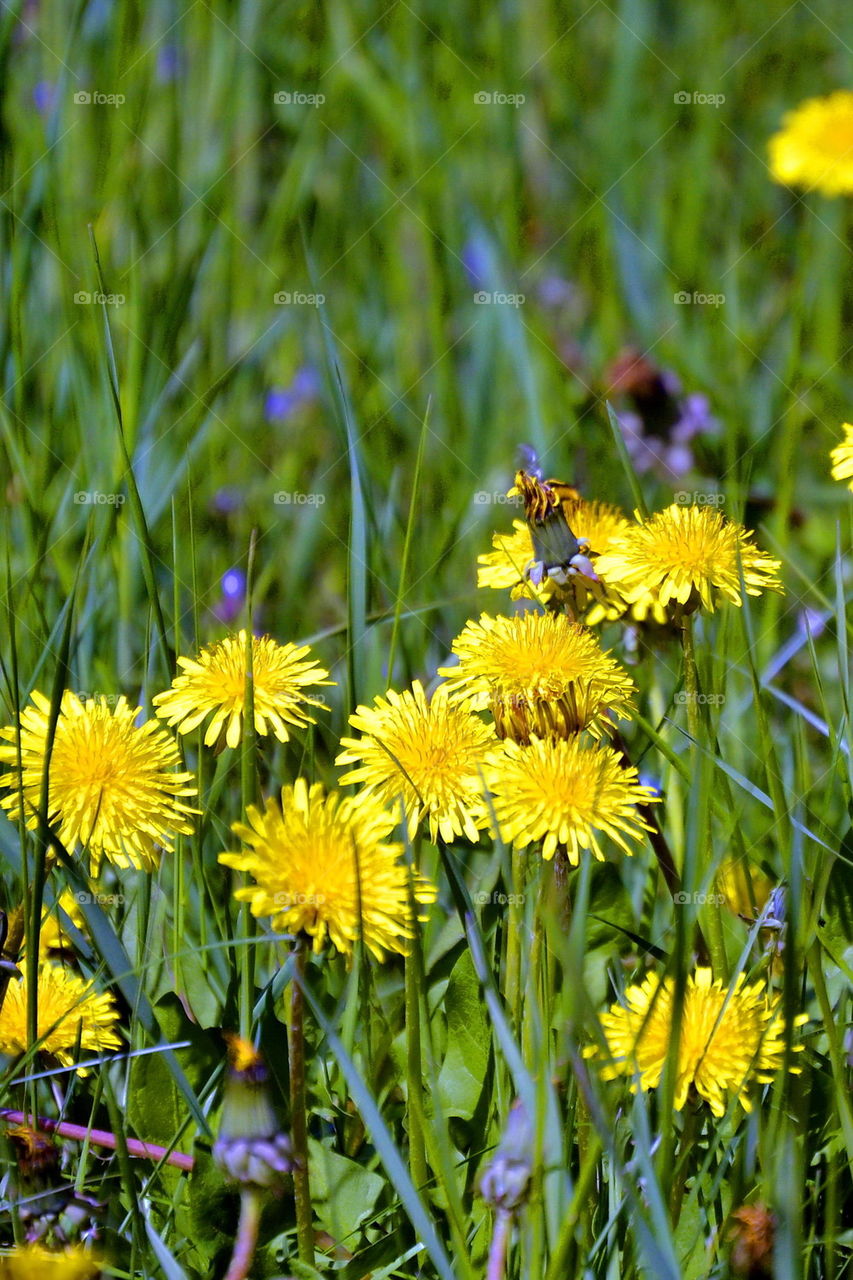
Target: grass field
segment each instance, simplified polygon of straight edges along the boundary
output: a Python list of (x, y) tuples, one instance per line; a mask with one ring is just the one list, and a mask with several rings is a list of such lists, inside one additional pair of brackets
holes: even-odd
[[(801, 101), (853, 86), (853, 13), (842, 1), (778, 3), (407, 4), (88, 0), (66, 5), (11, 0), (1, 6), (0, 315), (2, 562), (0, 896), (5, 942), (0, 980), (0, 1277), (305, 1277), (521, 1280), (847, 1276), (853, 1255), (853, 857), (850, 737), (851, 493), (829, 470), (853, 401), (850, 198), (773, 180), (767, 142)], [(602, 855), (550, 856), (532, 815), (548, 784), (539, 765), (524, 845), (499, 822), (500, 785), (471, 805), (478, 837), (401, 821), (400, 800), (384, 792), (395, 871), (375, 873), (357, 833), (337, 863), (319, 835), (302, 858), (288, 829), (266, 874), (353, 926), (313, 946), (308, 901), (251, 912), (252, 868), (218, 861), (250, 844), (245, 811), (302, 779), (346, 795), (362, 816), (376, 803), (335, 765), (354, 710), (419, 681), (431, 694), (462, 630), (483, 615), (560, 623), (575, 605), (557, 590), (545, 607), (478, 584), (478, 561), (526, 510), (507, 496), (525, 447), (586, 499), (644, 515), (677, 506), (746, 525), (785, 587), (750, 593), (744, 543), (713, 609), (671, 602), (663, 627), (619, 611), (588, 631), (637, 687), (615, 738), (609, 716), (579, 724), (583, 751), (623, 745), (619, 775), (649, 787), (627, 849), (598, 825)], [(263, 712), (264, 637), (303, 646), (331, 681), (305, 690), (320, 703), (275, 737), (248, 714), (229, 745), (204, 723), (180, 734), (157, 713), (183, 659), (248, 627), (256, 637), (237, 663), (239, 698)], [(607, 1009), (662, 974), (670, 1004), (654, 1081), (608, 1071)], [(715, 1107), (700, 1073), (751, 1042), (741, 988), (758, 991), (774, 1026)], [(130, 788), (121, 753), (147, 726), (170, 746), (150, 813)], [(424, 768), (449, 771), (474, 718), (494, 740), (492, 691)], [(721, 996), (702, 1032), (692, 1022), (693, 977), (710, 969)], [(34, 765), (15, 728), (42, 694)], [(397, 788), (412, 803), (418, 786), (379, 732)], [(51, 999), (42, 983), (57, 969), (68, 987)], [(478, 796), (496, 763), (472, 770)], [(112, 1007), (112, 1041), (96, 1039)]]

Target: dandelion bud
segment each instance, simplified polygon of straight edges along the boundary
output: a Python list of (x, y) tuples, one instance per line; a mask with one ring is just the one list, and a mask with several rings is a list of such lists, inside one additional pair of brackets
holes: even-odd
[(219, 1137), (213, 1149), (214, 1158), (229, 1179), (238, 1183), (244, 1188), (276, 1188), (296, 1166), (289, 1137), (281, 1132), (269, 1098), (267, 1086), (268, 1074), (261, 1056), (251, 1043), (233, 1035), (229, 1043), (229, 1067)]
[(507, 1213), (516, 1212), (526, 1201), (531, 1177), (533, 1136), (527, 1113), (520, 1102), (516, 1101), (510, 1111), (503, 1137), (490, 1164), (481, 1179), (480, 1192), (484, 1200), (495, 1209)]

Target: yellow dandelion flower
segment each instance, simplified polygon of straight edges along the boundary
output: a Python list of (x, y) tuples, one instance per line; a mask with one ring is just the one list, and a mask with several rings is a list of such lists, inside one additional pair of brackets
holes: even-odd
[(60, 916), (60, 911), (71, 920), (72, 924), (81, 932), (85, 932), (85, 922), (76, 893), (69, 889), (64, 889), (53, 907), (43, 909), (39, 941), (40, 954), (44, 957), (48, 952), (72, 949), (74, 945)]
[(481, 768), (496, 739), (494, 733), (465, 705), (450, 701), (446, 687), (439, 687), (428, 702), (421, 682), (414, 681), (411, 691), (397, 693), (390, 689), (384, 697), (376, 697), (374, 707), (360, 706), (348, 721), (364, 735), (359, 739), (343, 738), (337, 765), (359, 764), (340, 778), (341, 785), (362, 784), (366, 793), (374, 794), (393, 810), (402, 798), (408, 820), (409, 839), (413, 838), (419, 824), (428, 817), (430, 836), (434, 841), (438, 833), (447, 843), (463, 835), (476, 844), (487, 819), (482, 793)]
[[(770, 998), (763, 982), (747, 985), (745, 974), (739, 974), (730, 990), (719, 980), (713, 981), (711, 969), (699, 967), (687, 979), (681, 1023), (674, 1105), (680, 1111), (692, 1090), (705, 1099), (716, 1117), (725, 1115), (727, 1093), (735, 1095), (745, 1111), (751, 1110), (751, 1103), (745, 1091), (750, 1081), (769, 1083), (782, 1063), (785, 1049), (784, 1029), (780, 1019), (780, 1000)], [(622, 1003), (613, 1004), (609, 1012), (601, 1015), (601, 1024), (612, 1060), (602, 1068), (603, 1079), (638, 1075), (640, 1088), (647, 1091), (660, 1084), (673, 1033), (674, 979), (651, 975), (627, 990)], [(793, 1020), (798, 1027), (808, 1020), (803, 1013)], [(596, 1045), (585, 1049), (585, 1056), (596, 1056)], [(636, 1093), (636, 1081), (630, 1087)]]
[(642, 600), (651, 590), (663, 607), (689, 613), (700, 606), (712, 612), (721, 597), (736, 605), (741, 606), (739, 565), (742, 570), (747, 595), (758, 596), (765, 590), (783, 591), (777, 576), (780, 562), (756, 548), (749, 532), (737, 523), (729, 521), (716, 509), (674, 504), (645, 521), (635, 512), (638, 523), (616, 540), (598, 561), (598, 569), (628, 601)]
[(544, 604), (555, 594), (557, 588), (547, 576), (539, 585), (525, 578), (525, 572), (534, 559), (533, 540), (526, 522), (516, 519), (513, 523), (513, 533), (495, 533), (492, 538), (492, 551), (478, 556), (477, 588), (512, 589), (512, 599), (529, 598)]
[[(301, 778), (281, 791), (281, 802), (269, 797), (263, 811), (251, 805), (247, 812), (248, 823), (235, 823), (232, 829), (248, 847), (240, 852), (219, 854), (220, 862), (250, 874), (256, 885), (237, 889), (234, 896), (249, 903), (254, 916), (270, 918), (275, 931), (309, 934), (315, 951), (320, 951), (327, 936), (341, 952), (351, 953), (361, 925), (365, 944), (380, 960), (385, 950), (405, 953), (405, 943), (412, 935), (409, 915), (408, 868), (401, 860), (402, 846), (387, 840), (397, 820), (373, 796), (344, 797), (335, 791), (325, 795), (321, 783), (310, 786)], [(418, 902), (429, 903), (435, 899), (435, 888), (421, 877), (416, 878), (414, 893)]]
[[(221, 735), (228, 747), (234, 748), (240, 743), (243, 720), (247, 656), (246, 631), (241, 632), (203, 649), (196, 660), (179, 656), (178, 664), (184, 672), (173, 680), (171, 688), (152, 699), (158, 715), (183, 734), (190, 732), (212, 715), (203, 740), (207, 746), (213, 745)], [(309, 646), (281, 645), (268, 636), (252, 639), (253, 694), (255, 731), (263, 737), (271, 733), (281, 742), (287, 742), (290, 736), (289, 726), (301, 727), (316, 722), (305, 707), (325, 707), (324, 701), (305, 692), (308, 688), (336, 683), (327, 678), (329, 673), (313, 659), (306, 660)]]
[(784, 116), (782, 129), (771, 137), (768, 144), (771, 174), (781, 184), (815, 190), (828, 197), (853, 193), (853, 91), (839, 90), (827, 96), (809, 99)]
[(570, 864), (577, 866), (582, 852), (588, 850), (599, 860), (605, 859), (597, 834), (607, 836), (627, 854), (634, 852), (628, 840), (642, 840), (644, 830), (651, 829), (637, 811), (637, 805), (657, 802), (654, 790), (639, 783), (636, 769), (623, 767), (618, 753), (610, 747), (583, 745), (578, 738), (549, 740), (532, 739), (526, 747), (507, 740), (493, 756), (486, 770), (486, 780), (492, 796), (491, 807), (501, 838), (521, 848), (542, 840), (542, 857), (550, 861), (558, 849), (565, 849)]
[(843, 442), (832, 449), (830, 453), (832, 464), (831, 474), (834, 479), (848, 481), (848, 487), (853, 491), (853, 425), (849, 423), (843, 423), (842, 428), (845, 435)]
[(742, 859), (729, 858), (725, 860), (716, 873), (715, 881), (717, 892), (724, 896), (727, 906), (734, 914), (749, 919), (756, 919), (761, 913), (773, 891), (773, 884), (770, 879), (756, 868)]
[[(119, 1049), (122, 1043), (115, 1029), (119, 1014), (113, 998), (109, 993), (100, 993), (86, 980), (58, 965), (45, 963), (40, 966), (38, 977), (38, 1026), (39, 1048), (66, 1066), (74, 1065), (73, 1053), (79, 1040), (83, 1055), (99, 1054)], [(18, 1055), (27, 1051), (27, 979), (10, 981), (0, 1013), (0, 1053)]]
[[(186, 798), (196, 795), (192, 774), (178, 769), (181, 762), (177, 745), (155, 720), (136, 725), (141, 709), (133, 707), (121, 696), (112, 707), (102, 696), (82, 702), (72, 691), (64, 691), (49, 764), (48, 818), (63, 846), (72, 850), (78, 843), (88, 850), (94, 874), (103, 856), (119, 867), (157, 868), (160, 848), (171, 852), (173, 834), (192, 832), (190, 816), (197, 811), (186, 805)], [(23, 810), (28, 827), (35, 829), (47, 748), (50, 702), (36, 690), (20, 718), (20, 741), (23, 770)], [(17, 772), (17, 728), (0, 729), (0, 761), (13, 767), (0, 778), (0, 786), (11, 791), (0, 802), (14, 821), (20, 817), (22, 801)]]
[(626, 719), (632, 707), (633, 682), (616, 661), (604, 652), (591, 632), (563, 616), (527, 613), (510, 618), (482, 615), (478, 622), (469, 622), (451, 647), (459, 659), (459, 666), (439, 669), (453, 698), (470, 700), (473, 710), (491, 709), (499, 736), (525, 743), (531, 737), (564, 737), (585, 729), (597, 738), (610, 729), (607, 711)]
[(76, 1245), (60, 1251), (50, 1251), (37, 1244), (28, 1244), (15, 1248), (12, 1252), (0, 1256), (0, 1280), (95, 1280), (102, 1275), (102, 1267), (98, 1259), (82, 1246)]

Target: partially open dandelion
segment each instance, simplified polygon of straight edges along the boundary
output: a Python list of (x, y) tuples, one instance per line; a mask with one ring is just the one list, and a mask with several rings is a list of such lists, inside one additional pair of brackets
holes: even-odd
[(808, 99), (784, 116), (782, 129), (770, 138), (768, 146), (771, 174), (777, 182), (790, 186), (815, 190), (828, 197), (853, 193), (853, 91), (839, 90), (829, 95)]
[[(751, 1082), (769, 1083), (785, 1058), (785, 1038), (779, 999), (770, 998), (764, 982), (748, 984), (744, 974), (739, 974), (729, 990), (713, 977), (710, 968), (698, 967), (687, 979), (681, 1021), (674, 1106), (681, 1111), (692, 1093), (706, 1100), (716, 1117), (725, 1115), (728, 1093), (736, 1098), (746, 1112), (753, 1106), (746, 1091)], [(620, 1003), (615, 1003), (600, 1019), (612, 1060), (601, 1068), (603, 1079), (639, 1076), (639, 1087), (646, 1091), (659, 1086), (673, 1036), (674, 979), (652, 974), (628, 989)], [(597, 1045), (585, 1049), (585, 1056), (597, 1056)], [(796, 1027), (808, 1020), (803, 1013), (793, 1020)], [(793, 1045), (794, 1052), (802, 1050), (803, 1045)], [(630, 1089), (637, 1091), (636, 1079)]]
[(537, 737), (566, 737), (585, 729), (597, 738), (610, 729), (609, 712), (626, 719), (632, 708), (633, 682), (616, 661), (603, 651), (593, 635), (564, 616), (527, 613), (513, 618), (482, 616), (478, 622), (469, 622), (452, 646), (460, 665), (439, 670), (454, 698), (470, 701), (474, 710), (492, 709), (498, 734), (522, 743)]
[[(232, 749), (241, 741), (245, 704), (247, 653), (247, 634), (242, 631), (203, 649), (197, 659), (177, 658), (183, 673), (174, 678), (170, 689), (153, 697), (157, 714), (182, 734), (189, 733), (210, 716), (204, 739), (206, 745), (211, 746), (219, 740)], [(271, 733), (281, 742), (288, 742), (291, 727), (303, 727), (316, 721), (306, 708), (326, 706), (322, 700), (308, 694), (307, 689), (335, 683), (314, 658), (308, 659), (309, 646), (281, 645), (269, 636), (263, 636), (252, 640), (252, 676), (255, 731), (263, 737)]]
[(588, 850), (599, 860), (605, 859), (599, 836), (609, 838), (627, 854), (634, 852), (630, 842), (642, 840), (644, 831), (651, 829), (637, 811), (637, 805), (656, 802), (654, 790), (639, 783), (636, 769), (623, 767), (618, 752), (606, 746), (584, 746), (578, 738), (567, 740), (532, 740), (526, 747), (507, 740), (494, 754), (485, 775), (492, 796), (490, 807), (502, 839), (520, 848), (542, 841), (542, 857), (550, 861), (558, 850), (564, 850), (570, 864), (577, 865), (583, 852)]
[[(79, 1042), (81, 1052), (85, 1055), (95, 1055), (119, 1049), (122, 1043), (116, 1032), (118, 1013), (113, 997), (108, 993), (100, 993), (86, 980), (58, 965), (43, 963), (38, 972), (38, 1025), (39, 1049), (57, 1059), (63, 1066), (72, 1066), (75, 1060), (74, 1052)], [(10, 983), (0, 1013), (0, 1053), (19, 1055), (28, 1049), (27, 1028), (27, 980), (25, 976), (20, 982), (15, 980)]]
[[(103, 856), (119, 867), (157, 868), (160, 850), (172, 851), (174, 834), (192, 832), (191, 815), (196, 812), (185, 801), (196, 794), (192, 774), (180, 769), (181, 759), (176, 743), (154, 719), (137, 725), (139, 711), (120, 696), (112, 707), (105, 698), (82, 700), (69, 690), (63, 694), (50, 760), (47, 817), (62, 844), (72, 851), (78, 844), (89, 852), (94, 875)], [(48, 738), (50, 701), (36, 690), (20, 718), (20, 744), (23, 769), (23, 812), (27, 826), (36, 829)], [(20, 816), (22, 803), (17, 771), (17, 728), (0, 729), (0, 761), (13, 767), (0, 778), (0, 785), (11, 791), (0, 802), (14, 821)]]
[(833, 463), (831, 473), (834, 479), (848, 481), (848, 487), (853, 491), (853, 424), (845, 423), (841, 425), (844, 432), (844, 440), (830, 451), (830, 458)]
[(0, 1257), (0, 1280), (95, 1280), (103, 1274), (101, 1264), (95, 1256), (82, 1246), (76, 1245), (57, 1251), (51, 1251), (38, 1244), (25, 1244)]
[(712, 612), (721, 599), (741, 606), (741, 571), (747, 595), (758, 596), (765, 590), (782, 591), (778, 577), (779, 561), (759, 550), (744, 527), (728, 520), (716, 509), (675, 504), (645, 520), (635, 512), (638, 523), (622, 536), (617, 537), (597, 563), (597, 569), (630, 603), (654, 592), (662, 607), (684, 615), (702, 607)]
[(511, 533), (496, 532), (492, 538), (492, 551), (478, 555), (477, 588), (512, 589), (512, 599), (529, 598), (544, 603), (555, 594), (556, 587), (548, 577), (538, 584), (525, 577), (525, 571), (534, 559), (534, 549), (532, 536), (526, 522), (516, 519)]
[(433, 841), (438, 833), (448, 843), (463, 835), (475, 843), (487, 819), (482, 793), (481, 767), (495, 742), (494, 732), (464, 704), (450, 702), (446, 687), (439, 687), (429, 701), (420, 682), (414, 681), (411, 690), (375, 698), (375, 707), (360, 706), (349, 720), (364, 736), (340, 739), (343, 750), (336, 760), (337, 765), (359, 764), (341, 777), (341, 785), (358, 783), (393, 809), (402, 800), (407, 815), (409, 839), (413, 838), (419, 824), (426, 818)]
[[(365, 945), (381, 960), (384, 950), (404, 953), (411, 934), (408, 869), (401, 860), (402, 846), (387, 840), (397, 820), (375, 797), (364, 794), (348, 798), (334, 791), (326, 795), (321, 784), (309, 785), (301, 778), (281, 791), (281, 802), (269, 797), (263, 810), (250, 805), (246, 823), (234, 823), (233, 830), (248, 847), (241, 852), (219, 854), (221, 863), (250, 873), (256, 885), (236, 889), (235, 897), (248, 902), (255, 917), (269, 917), (275, 931), (310, 935), (315, 951), (320, 951), (327, 937), (338, 950), (350, 954), (361, 929)], [(415, 900), (425, 904), (434, 900), (435, 888), (421, 877), (415, 877)]]
[(616, 536), (629, 527), (629, 522), (618, 508), (607, 503), (567, 497), (562, 503), (570, 528), (578, 540), (586, 545), (588, 558), (595, 573), (595, 579), (580, 573), (570, 574), (563, 585), (546, 576), (538, 583), (532, 580), (528, 572), (536, 557), (533, 538), (526, 522), (514, 519), (512, 533), (494, 533), (492, 541), (493, 551), (478, 556), (478, 588), (511, 589), (511, 599), (530, 598), (543, 604), (555, 597), (568, 602), (576, 612), (583, 613), (589, 608), (586, 620), (590, 623), (618, 617), (627, 610), (627, 604), (607, 588), (597, 571), (597, 558)]

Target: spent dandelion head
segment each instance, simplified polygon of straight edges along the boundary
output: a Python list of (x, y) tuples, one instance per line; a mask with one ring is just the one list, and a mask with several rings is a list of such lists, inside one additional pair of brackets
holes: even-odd
[[(247, 632), (242, 631), (202, 650), (197, 659), (177, 658), (183, 672), (173, 680), (171, 688), (152, 699), (158, 715), (182, 734), (189, 733), (210, 716), (203, 741), (210, 747), (218, 741), (234, 749), (241, 740), (245, 708), (247, 653)], [(308, 689), (336, 683), (328, 679), (328, 672), (311, 657), (309, 646), (282, 645), (267, 635), (252, 640), (252, 684), (255, 731), (263, 737), (271, 733), (281, 742), (288, 741), (291, 727), (302, 727), (315, 721), (308, 708), (326, 706), (322, 700), (309, 694)]]
[[(84, 701), (68, 690), (63, 694), (50, 756), (47, 817), (62, 844), (72, 851), (78, 844), (88, 850), (94, 874), (103, 856), (119, 867), (157, 868), (160, 850), (172, 850), (174, 834), (192, 832), (191, 816), (196, 812), (186, 801), (196, 794), (192, 774), (180, 769), (181, 759), (176, 743), (156, 720), (136, 724), (140, 711), (120, 696), (112, 706), (104, 696)], [(20, 717), (20, 726), (0, 729), (0, 761), (11, 767), (0, 779), (8, 793), (0, 802), (14, 821), (22, 814), (29, 828), (36, 828), (50, 729), (50, 701), (36, 690)], [(19, 740), (22, 764), (21, 787), (17, 767)]]
[(341, 785), (358, 784), (392, 809), (402, 801), (407, 817), (410, 840), (419, 826), (426, 819), (432, 840), (438, 835), (448, 843), (463, 835), (476, 844), (487, 819), (482, 794), (481, 768), (496, 739), (494, 733), (467, 705), (451, 702), (446, 687), (440, 686), (429, 701), (421, 684), (416, 680), (411, 689), (398, 694), (390, 689), (384, 697), (376, 697), (373, 707), (360, 706), (350, 718), (350, 724), (361, 732), (361, 738), (343, 738), (337, 765), (358, 765), (340, 777)]
[[(79, 1042), (81, 1053), (88, 1055), (104, 1053), (119, 1049), (122, 1043), (116, 1031), (118, 1011), (110, 993), (100, 993), (86, 980), (58, 965), (42, 963), (38, 972), (38, 1033), (40, 1049), (55, 1058), (64, 1066), (73, 1066), (75, 1050)], [(20, 981), (12, 981), (7, 989), (0, 1014), (0, 1052), (16, 1056), (27, 1051), (27, 976)]]
[(712, 612), (721, 599), (741, 606), (741, 572), (747, 595), (758, 596), (765, 590), (782, 591), (778, 577), (779, 561), (758, 549), (748, 531), (712, 508), (674, 504), (644, 521), (636, 512), (637, 523), (623, 535), (616, 538), (597, 564), (601, 572), (629, 602), (641, 600), (651, 592), (662, 608), (676, 614), (688, 614), (700, 607)]
[(532, 740), (524, 746), (508, 740), (494, 753), (485, 774), (491, 796), (490, 809), (501, 838), (519, 848), (541, 841), (543, 858), (550, 861), (558, 850), (564, 850), (571, 865), (578, 865), (582, 853), (589, 850), (599, 861), (604, 859), (601, 836), (612, 841), (627, 854), (633, 853), (632, 842), (640, 841), (649, 826), (637, 810), (638, 804), (649, 804), (658, 800), (652, 788), (639, 784), (636, 768), (623, 767), (619, 754), (610, 747), (584, 745), (578, 737), (570, 739)]
[[(220, 853), (220, 862), (248, 873), (256, 883), (235, 890), (237, 899), (248, 902), (255, 917), (269, 917), (276, 932), (308, 934), (316, 951), (320, 951), (327, 937), (338, 950), (350, 954), (361, 931), (365, 945), (380, 959), (385, 951), (405, 952), (412, 930), (409, 906), (409, 870), (401, 859), (402, 845), (388, 840), (397, 820), (374, 796), (363, 794), (348, 798), (301, 779), (281, 791), (281, 800), (268, 798), (263, 809), (250, 805), (246, 823), (235, 823), (233, 829), (246, 846), (243, 851)], [(415, 876), (414, 895), (424, 905), (434, 900), (435, 890), (423, 877)]]
[(598, 738), (611, 727), (608, 712), (626, 719), (632, 708), (633, 682), (616, 661), (603, 651), (592, 633), (562, 615), (524, 614), (508, 618), (482, 615), (478, 622), (470, 621), (451, 646), (460, 664), (439, 670), (453, 698), (470, 702), (474, 710), (491, 709), (498, 734), (522, 742), (536, 737), (566, 737), (585, 729)]
[[(693, 1093), (706, 1101), (717, 1118), (725, 1114), (728, 1094), (736, 1098), (746, 1112), (753, 1106), (746, 1090), (751, 1082), (769, 1083), (782, 1064), (785, 1053), (785, 1035), (779, 1000), (770, 997), (764, 982), (749, 984), (744, 974), (739, 974), (729, 989), (713, 977), (710, 968), (698, 967), (687, 979), (681, 1016), (674, 1107), (681, 1111)], [(659, 1086), (674, 1033), (675, 979), (652, 974), (628, 989), (621, 1002), (615, 1003), (600, 1019), (611, 1060), (602, 1067), (602, 1078), (636, 1077), (630, 1088), (648, 1090)], [(584, 1050), (587, 1057), (598, 1054), (596, 1045)], [(793, 1020), (796, 1026), (808, 1020), (803, 1013)], [(804, 1046), (792, 1045), (795, 1052)]]
[(853, 193), (853, 91), (839, 90), (826, 96), (808, 99), (784, 116), (782, 128), (770, 138), (768, 146), (772, 176), (778, 183), (809, 190), (814, 189), (828, 198)]

